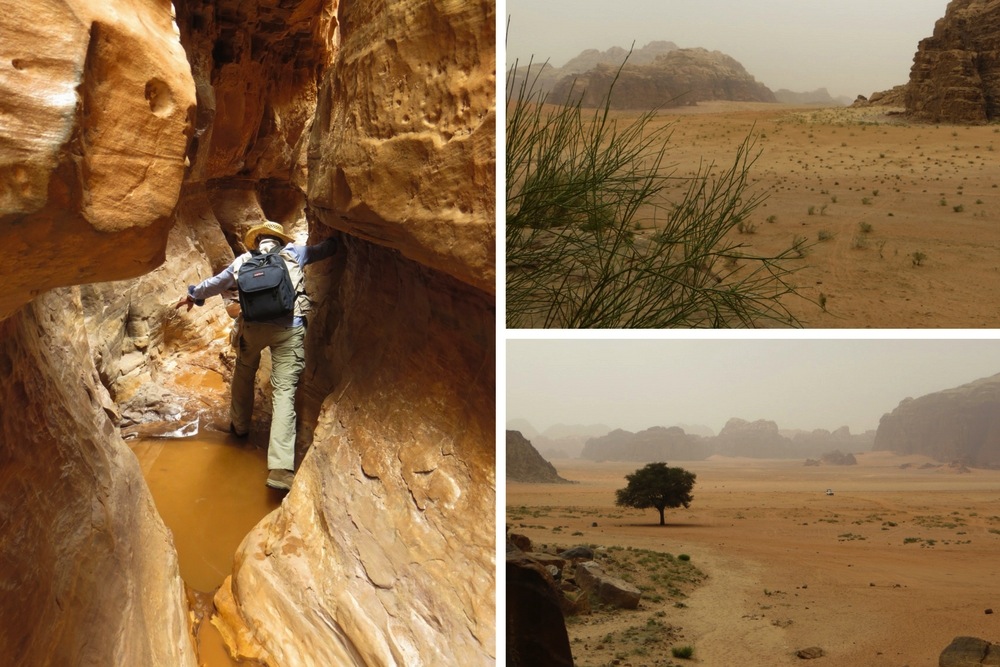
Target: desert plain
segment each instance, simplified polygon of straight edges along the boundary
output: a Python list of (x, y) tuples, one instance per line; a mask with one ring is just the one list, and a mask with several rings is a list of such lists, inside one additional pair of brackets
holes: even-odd
[[(690, 174), (702, 164), (732, 165), (737, 146), (750, 136), (759, 155), (750, 170), (750, 191), (766, 193), (767, 198), (732, 240), (745, 245), (744, 252), (774, 253), (790, 247), (799, 238), (811, 245), (805, 255), (789, 263), (796, 271), (791, 280), (801, 296), (786, 297), (786, 304), (803, 326), (823, 328), (991, 328), (1000, 325), (995, 295), (1000, 294), (1000, 188), (1000, 125), (935, 125), (908, 121), (897, 107), (802, 107), (759, 103), (707, 102), (695, 106), (661, 111), (653, 123), (670, 123), (673, 129), (665, 159), (678, 177)], [(653, 234), (651, 223), (638, 233)], [(628, 120), (630, 113), (617, 112), (619, 119)]]
[[(669, 463), (697, 473), (691, 507), (667, 510), (665, 526), (660, 526), (657, 511), (615, 507), (614, 491), (626, 485), (625, 475), (643, 466), (639, 463), (552, 460), (560, 475), (576, 484), (506, 483), (507, 530), (527, 535), (538, 549), (590, 545), (621, 555), (639, 549), (685, 556), (703, 577), (678, 584), (679, 596), (658, 601), (644, 599), (637, 610), (600, 611), (567, 620), (576, 667), (703, 664), (714, 666), (767, 667), (804, 664), (797, 651), (818, 646), (824, 657), (804, 662), (832, 667), (935, 667), (942, 650), (957, 636), (973, 636), (995, 642), (1000, 640), (1000, 471), (948, 466), (923, 457), (870, 452), (856, 454), (857, 466), (806, 466), (802, 460), (758, 460), (714, 457), (703, 461)], [(643, 627), (671, 635), (662, 642), (643, 645)], [(670, 646), (691, 646), (691, 659), (672, 658)]]

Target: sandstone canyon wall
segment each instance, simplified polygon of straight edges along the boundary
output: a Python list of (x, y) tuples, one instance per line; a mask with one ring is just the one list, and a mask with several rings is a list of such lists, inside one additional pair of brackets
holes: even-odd
[[(68, 2), (35, 2), (30, 9), (10, 8), (0, 20), (0, 82), (6, 97), (25, 105), (17, 124), (0, 115), (0, 239), (29, 258), (7, 277), (0, 317), (0, 457), (0, 500), (7, 508), (0, 558), (17, 583), (1, 611), (3, 647), (18, 650), (16, 664), (69, 664), (62, 656), (92, 655), (92, 664), (194, 664), (173, 546), (118, 429), (149, 419), (192, 421), (225, 407), (228, 396), (185, 397), (180, 376), (203, 368), (227, 375), (232, 356), (224, 339), (229, 322), (219, 298), (186, 316), (171, 307), (184, 288), (231, 262), (247, 227), (268, 217), (310, 243), (337, 234), (342, 244), (336, 258), (306, 270), (315, 305), (307, 337), (307, 366), (300, 389), (299, 467), (295, 485), (280, 508), (249, 534), (235, 557), (234, 575), (217, 594), (218, 625), (237, 654), (271, 665), (474, 665), (495, 663), (494, 593), (495, 417), (494, 281), (495, 9), (492, 2), (283, 0), (264, 4), (176, 2), (176, 28), (169, 3), (146, 0), (93, 9)], [(64, 59), (30, 59), (28, 44), (44, 37), (46, 24), (69, 31)], [(44, 295), (51, 286), (114, 280)], [(261, 405), (254, 428), (266, 429), (266, 400)]]
[(118, 412), (90, 359), (81, 294), (74, 287), (48, 292), (53, 287), (140, 275), (161, 263), (181, 186), (195, 100), (193, 81), (175, 27), (170, 2), (3, 2), (0, 26), (0, 239), (12, 258), (0, 270), (0, 448), (0, 563), (6, 592), (0, 605), (0, 646), (5, 664), (196, 665), (172, 539), (156, 512), (134, 456), (123, 443), (111, 420)]
[(948, 5), (945, 16), (937, 22), (932, 35), (919, 43), (906, 92), (906, 108), (909, 115), (917, 119), (933, 122), (984, 123), (996, 119), (1000, 113), (1000, 9), (998, 0), (952, 0)]

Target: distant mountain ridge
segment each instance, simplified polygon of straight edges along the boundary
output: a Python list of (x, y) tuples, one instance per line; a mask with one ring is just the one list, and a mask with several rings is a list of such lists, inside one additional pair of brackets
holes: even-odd
[(617, 429), (604, 436), (588, 440), (581, 454), (581, 458), (597, 461), (608, 460), (646, 462), (670, 460), (701, 460), (713, 455), (753, 458), (820, 458), (836, 450), (860, 451), (870, 449), (874, 441), (874, 430), (855, 435), (845, 426), (833, 431), (820, 429), (782, 433), (775, 422), (768, 420), (749, 421), (738, 418), (731, 418), (717, 436), (702, 436), (690, 434), (678, 427), (654, 427), (635, 433)]
[(603, 51), (588, 48), (559, 68), (544, 62), (532, 64), (529, 72), (528, 63), (519, 63), (508, 85), (516, 98), (526, 81), (529, 89), (548, 95), (548, 102), (563, 103), (570, 96), (582, 96), (583, 107), (601, 105), (616, 76), (611, 107), (618, 109), (644, 109), (677, 107), (715, 100), (837, 106), (850, 104), (852, 100), (845, 98), (833, 98), (825, 88), (799, 93), (787, 90), (772, 92), (765, 84), (758, 82), (738, 61), (726, 54), (701, 48), (682, 48), (670, 41), (654, 41), (632, 51), (616, 46)]

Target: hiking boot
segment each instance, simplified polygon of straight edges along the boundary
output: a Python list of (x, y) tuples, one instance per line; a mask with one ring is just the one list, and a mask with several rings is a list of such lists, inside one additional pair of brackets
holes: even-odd
[(292, 484), (294, 480), (294, 471), (279, 469), (270, 470), (266, 483), (268, 487), (281, 490), (290, 490)]

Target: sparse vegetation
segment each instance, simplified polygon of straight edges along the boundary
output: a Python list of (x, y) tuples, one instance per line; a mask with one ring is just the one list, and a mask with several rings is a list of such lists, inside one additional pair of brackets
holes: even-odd
[(912, 265), (915, 267), (922, 266), (923, 262), (927, 258), (926, 254), (920, 251), (916, 251), (911, 254)]
[[(665, 162), (672, 126), (654, 122), (655, 112), (645, 113), (623, 124), (610, 112), (610, 93), (603, 106), (587, 117), (573, 93), (560, 105), (543, 105), (543, 95), (532, 87), (532, 75), (525, 76), (517, 91), (511, 74), (507, 97), (506, 156), (506, 283), (508, 327), (620, 328), (757, 326), (763, 324), (798, 325), (798, 321), (783, 304), (782, 297), (796, 292), (787, 279), (795, 269), (787, 261), (797, 256), (793, 248), (773, 254), (760, 254), (728, 239), (729, 232), (743, 225), (765, 197), (748, 189), (748, 172), (758, 157), (750, 136), (737, 147), (728, 168), (711, 162), (686, 177), (672, 173)], [(656, 232), (636, 237), (635, 223), (647, 219)], [(685, 183), (677, 196), (667, 197), (679, 182)]]
[(684, 645), (686, 646), (674, 647), (671, 650), (673, 657), (681, 659), (690, 659), (693, 657), (694, 651), (693, 647), (689, 645)]

